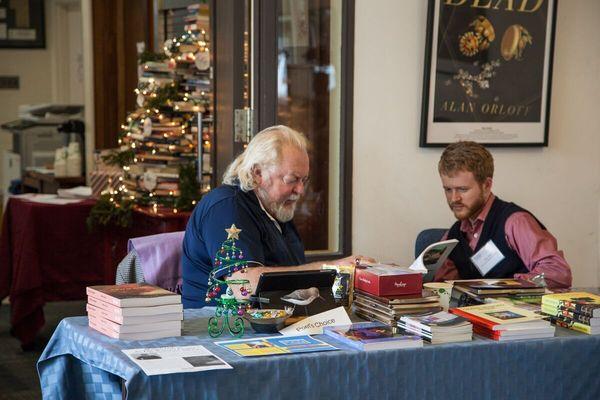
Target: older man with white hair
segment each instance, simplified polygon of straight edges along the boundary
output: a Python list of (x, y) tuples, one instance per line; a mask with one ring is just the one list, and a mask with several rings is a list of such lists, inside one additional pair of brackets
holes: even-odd
[[(244, 152), (233, 161), (225, 172), (222, 185), (204, 196), (194, 211), (187, 225), (183, 246), (182, 268), (183, 274), (183, 305), (187, 308), (205, 307), (208, 276), (213, 267), (213, 260), (225, 237), (225, 230), (234, 224), (242, 231), (236, 244), (242, 251), (250, 267), (243, 274), (239, 271), (232, 274), (233, 278), (250, 279), (250, 288), (255, 288), (258, 278), (262, 272), (271, 271), (319, 269), (321, 263), (305, 264), (304, 247), (292, 219), (299, 199), (304, 193), (309, 177), (308, 141), (303, 135), (286, 126), (280, 125), (265, 129), (254, 137)], [(332, 263), (351, 263), (357, 256), (351, 256)]]

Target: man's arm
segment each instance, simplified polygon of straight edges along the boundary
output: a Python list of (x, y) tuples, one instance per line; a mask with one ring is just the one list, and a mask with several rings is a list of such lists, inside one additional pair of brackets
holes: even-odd
[(506, 239), (510, 247), (515, 250), (527, 268), (531, 272), (520, 274), (515, 274), (514, 278), (521, 279), (530, 279), (535, 276), (543, 273), (548, 287), (570, 287), (572, 282), (571, 270), (565, 259), (562, 251), (558, 250), (556, 240), (552, 234), (546, 230), (542, 229), (533, 216), (526, 212), (516, 212), (507, 219), (505, 226)]

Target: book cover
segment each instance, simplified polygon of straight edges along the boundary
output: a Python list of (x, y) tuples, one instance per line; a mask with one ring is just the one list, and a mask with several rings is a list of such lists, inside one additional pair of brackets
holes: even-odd
[(565, 293), (559, 293), (544, 295), (542, 299), (542, 304), (555, 307), (561, 306), (565, 309), (573, 311), (586, 316), (595, 317), (600, 317), (600, 296), (598, 295), (586, 292), (567, 292)]
[(540, 315), (528, 310), (515, 307), (511, 305), (501, 302), (494, 302), (494, 303), (456, 308), (449, 310), (453, 313), (463, 317), (475, 324), (481, 325), (493, 330), (498, 330), (507, 325), (523, 323), (533, 323), (539, 321), (544, 317)]
[(89, 315), (96, 316), (123, 325), (132, 325), (147, 324), (159, 322), (174, 321), (183, 321), (183, 312), (179, 312), (144, 316), (124, 316), (104, 310), (91, 304), (87, 304), (86, 309)]
[(91, 286), (86, 288), (87, 295), (119, 307), (139, 307), (181, 303), (181, 296), (156, 286), (145, 283), (131, 283), (133, 284)]
[(345, 326), (329, 326), (324, 328), (324, 334), (333, 338), (351, 347), (361, 350), (376, 350), (419, 347), (422, 347), (422, 340), (419, 336), (394, 334), (392, 327), (381, 323), (373, 322), (365, 322), (361, 323), (356, 323)]
[(431, 270), (436, 270), (443, 264), (458, 242), (456, 238), (434, 243), (426, 247), (410, 266), (409, 269), (420, 272), (424, 274)]
[(422, 274), (408, 269), (386, 264), (373, 264), (366, 267), (356, 268), (354, 284), (355, 288), (378, 296), (420, 294), (422, 290)]
[(329, 344), (315, 338), (309, 335), (298, 335), (296, 336), (276, 336), (248, 339), (232, 340), (215, 342), (215, 344), (240, 356), (245, 357), (266, 356), (286, 354), (327, 351), (340, 350)]
[(183, 313), (183, 307), (181, 303), (177, 304), (169, 304), (156, 306), (136, 307), (122, 308), (93, 297), (89, 296), (87, 302), (89, 304), (104, 310), (115, 315), (115, 317), (142, 316), (158, 315), (162, 314), (179, 313)]

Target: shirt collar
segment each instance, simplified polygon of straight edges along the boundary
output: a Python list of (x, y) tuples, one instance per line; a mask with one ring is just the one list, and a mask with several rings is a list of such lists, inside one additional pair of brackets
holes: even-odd
[(483, 208), (476, 218), (474, 220), (466, 219), (461, 221), (460, 230), (464, 232), (476, 230), (478, 226), (482, 225), (485, 221), (490, 210), (495, 197), (494, 193), (490, 193), (490, 195)]

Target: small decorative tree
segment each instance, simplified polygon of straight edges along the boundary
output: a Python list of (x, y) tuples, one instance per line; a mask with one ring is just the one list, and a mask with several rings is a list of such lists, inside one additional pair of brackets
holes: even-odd
[[(209, 319), (208, 332), (211, 337), (217, 337), (221, 335), (226, 327), (231, 335), (237, 337), (243, 336), (244, 330), (244, 323), (241, 317), (249, 305), (249, 301), (245, 299), (236, 299), (233, 293), (232, 286), (240, 286), (239, 290), (242, 296), (247, 297), (250, 291), (249, 280), (245, 279), (218, 279), (216, 275), (229, 277), (235, 272), (240, 271), (244, 272), (248, 265), (244, 258), (243, 251), (236, 246), (235, 239), (239, 240), (240, 230), (234, 224), (229, 228), (225, 230), (228, 235), (215, 256), (213, 268), (209, 275), (206, 302), (216, 301), (217, 305), (215, 316)], [(225, 293), (219, 295), (226, 286)]]

